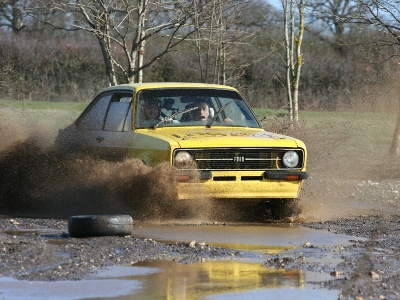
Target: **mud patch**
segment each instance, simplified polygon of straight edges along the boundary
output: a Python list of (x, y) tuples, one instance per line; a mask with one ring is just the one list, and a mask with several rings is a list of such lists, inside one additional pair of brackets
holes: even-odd
[(326, 220), (363, 214), (372, 215), (379, 213), (392, 214), (400, 211), (399, 201), (400, 181), (400, 161), (398, 157), (390, 157), (389, 152), (390, 144), (392, 140), (395, 121), (395, 115), (391, 114), (365, 113), (357, 112), (338, 113), (327, 114), (323, 122), (317, 122), (313, 124), (304, 124), (303, 131), (291, 134), (305, 142), (308, 152), (308, 162), (307, 169), (310, 177), (304, 182), (300, 196), (302, 211), (300, 217), (303, 222), (310, 222), (318, 220)]
[(154, 168), (146, 167), (141, 161), (134, 159), (116, 163), (95, 159), (84, 155), (64, 156), (53, 149), (41, 147), (36, 139), (30, 138), (24, 141), (16, 143), (0, 153), (0, 167), (2, 171), (0, 175), (1, 193), (1, 209), (22, 213), (34, 212), (66, 217), (72, 214), (107, 213), (115, 213), (128, 212), (142, 219), (164, 218), (174, 211), (173, 207), (177, 205), (176, 201), (175, 172), (168, 164), (162, 164)]
[(199, 193), (198, 198), (191, 202), (177, 201), (176, 172), (167, 162), (153, 168), (145, 165), (139, 160), (133, 159), (117, 162), (103, 160), (80, 154), (66, 156), (53, 148), (53, 142), (59, 128), (63, 128), (77, 117), (68, 112), (50, 111), (16, 110), (2, 105), (0, 112), (0, 137), (2, 141), (0, 148), (0, 208), (2, 212), (21, 216), (38, 215), (67, 218), (72, 215), (79, 214), (119, 213), (128, 214), (140, 220), (161, 220), (177, 218), (194, 218), (199, 216), (203, 219), (207, 219), (211, 209), (208, 201)]
[(0, 112), (0, 137), (3, 141), (0, 150), (0, 186), (0, 208), (4, 213), (19, 216), (36, 216), (68, 218), (72, 215), (85, 214), (110, 214), (118, 213), (129, 214), (135, 219), (150, 221), (180, 220), (185, 219), (192, 223), (212, 221), (241, 221), (268, 220), (253, 216), (255, 211), (236, 207), (229, 202), (221, 203), (206, 198), (200, 189), (193, 200), (177, 200), (176, 177), (176, 170), (166, 162), (153, 168), (145, 165), (140, 160), (132, 159), (116, 162), (107, 161), (81, 154), (66, 156), (52, 148), (58, 126), (63, 128), (63, 124), (54, 124), (55, 119), (66, 119), (66, 124), (71, 122), (65, 117), (58, 117), (59, 112), (54, 112), (52, 117), (46, 117), (48, 113), (38, 112), (15, 111), (3, 108)]

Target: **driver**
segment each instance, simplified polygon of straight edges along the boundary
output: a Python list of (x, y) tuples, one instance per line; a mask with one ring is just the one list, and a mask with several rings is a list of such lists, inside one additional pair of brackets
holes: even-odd
[(200, 101), (196, 101), (193, 105), (193, 107), (198, 107), (198, 109), (194, 110), (193, 113), (193, 120), (196, 121), (202, 121), (203, 123), (207, 123), (208, 120), (210, 115), (210, 111), (209, 106), (205, 101), (199, 100)]
[[(194, 102), (193, 107), (198, 107), (198, 109), (194, 110), (192, 115), (193, 117), (193, 121), (199, 121), (202, 123), (207, 124), (209, 120), (213, 116), (210, 116), (210, 108), (207, 102), (203, 100), (198, 100)], [(229, 118), (224, 118), (222, 122), (227, 123), (233, 124), (235, 122)]]

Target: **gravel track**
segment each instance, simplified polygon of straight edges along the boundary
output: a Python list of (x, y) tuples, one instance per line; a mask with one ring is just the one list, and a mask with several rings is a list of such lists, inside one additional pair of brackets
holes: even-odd
[[(225, 248), (218, 248), (195, 242), (163, 243), (148, 239), (131, 236), (123, 237), (73, 238), (68, 237), (67, 221), (60, 219), (47, 219), (13, 218), (3, 216), (0, 220), (0, 276), (32, 281), (37, 280), (51, 281), (66, 280), (79, 280), (101, 268), (118, 265), (128, 265), (147, 259), (163, 259), (185, 264), (210, 260), (242, 259), (252, 254)], [(341, 290), (340, 299), (398, 299), (400, 295), (399, 277), (400, 263), (400, 222), (398, 216), (358, 216), (330, 221), (303, 223), (301, 225), (334, 233), (369, 238), (365, 241), (355, 240), (351, 246), (318, 247), (305, 243), (303, 247), (278, 254), (264, 255), (262, 259), (266, 267), (273, 268), (296, 269), (330, 273), (333, 277), (331, 281), (315, 282), (316, 286)], [(313, 262), (312, 258), (328, 257), (342, 258), (342, 262), (335, 267)]]

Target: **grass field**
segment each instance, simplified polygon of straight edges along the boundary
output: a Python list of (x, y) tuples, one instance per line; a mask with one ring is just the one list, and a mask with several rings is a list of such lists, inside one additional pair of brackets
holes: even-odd
[(79, 103), (57, 102), (48, 102), (42, 101), (44, 102), (32, 101), (22, 101), (4, 100), (0, 100), (0, 107), (5, 108), (9, 108), (15, 110), (52, 110), (77, 111), (81, 111), (88, 105), (85, 103)]
[(20, 132), (25, 129), (28, 135), (34, 132), (41, 132), (46, 135), (50, 139), (54, 138), (59, 129), (63, 128), (72, 123), (84, 109), (88, 105), (83, 103), (70, 103), (48, 102), (28, 102), (5, 100), (0, 100), (0, 116), (2, 116), (1, 125), (2, 127), (7, 126), (8, 132), (3, 131), (3, 135), (16, 135), (16, 137), (25, 136)]
[[(264, 119), (262, 123), (267, 130), (295, 136), (309, 141), (309, 143), (326, 143), (330, 144), (332, 149), (342, 148), (342, 152), (346, 153), (351, 148), (356, 152), (358, 148), (361, 153), (379, 151), (383, 153), (389, 148), (392, 140), (396, 116), (395, 114), (343, 112), (309, 111), (300, 111), (300, 130), (295, 132), (288, 129), (288, 123), (286, 117), (279, 117), (279, 115), (283, 115), (287, 112), (280, 109), (280, 111), (268, 109), (254, 109), (256, 114), (259, 119)], [(88, 104), (84, 103), (46, 102), (28, 102), (5, 100), (0, 100), (0, 113), (14, 116), (18, 121), (18, 125), (29, 126), (33, 125), (46, 128), (54, 134), (61, 128), (63, 128), (72, 123)]]
[[(392, 140), (396, 119), (396, 114), (369, 113), (347, 112), (306, 111), (300, 111), (300, 131), (292, 133), (316, 143), (330, 143), (332, 148), (337, 148), (341, 145), (345, 145), (350, 146), (363, 152), (368, 151), (384, 151), (389, 148)], [(266, 116), (267, 129), (270, 127), (273, 129), (285, 128), (285, 120), (281, 118), (276, 117), (277, 113), (275, 111), (255, 109), (257, 116)], [(344, 147), (343, 151), (347, 151), (349, 147)]]

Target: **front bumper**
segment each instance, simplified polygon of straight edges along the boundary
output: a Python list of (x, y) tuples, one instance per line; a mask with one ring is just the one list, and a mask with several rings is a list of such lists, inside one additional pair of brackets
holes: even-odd
[(303, 181), (308, 177), (307, 172), (281, 172), (275, 171), (271, 172), (267, 171), (212, 171), (199, 174), (198, 180), (179, 182), (177, 186), (179, 199), (194, 199), (203, 198), (224, 199), (228, 198), (233, 199), (255, 199), (278, 198), (297, 198)]

